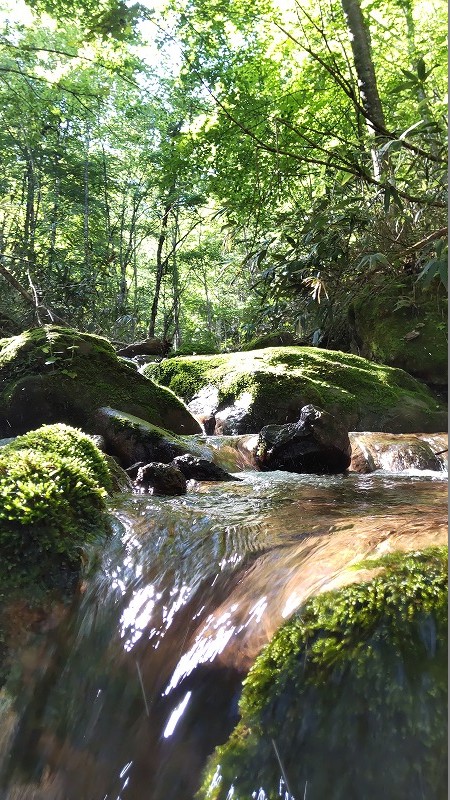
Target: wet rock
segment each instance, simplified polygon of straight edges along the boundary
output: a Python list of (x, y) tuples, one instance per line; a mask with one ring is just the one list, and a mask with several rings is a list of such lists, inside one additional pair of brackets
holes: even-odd
[(299, 422), (291, 424), (267, 426), (260, 432), (256, 454), (257, 464), (261, 470), (283, 470), (300, 473), (333, 474), (344, 472), (349, 466), (351, 461), (351, 447), (348, 433), (341, 423), (331, 415), (310, 405), (302, 408)]
[(352, 451), (352, 460), (349, 470), (360, 473), (367, 473), (382, 469), (391, 472), (399, 472), (410, 469), (444, 471), (447, 467), (447, 455), (448, 439), (446, 434), (412, 434), (362, 433), (352, 432), (350, 436)]
[(99, 408), (94, 417), (94, 422), (96, 429), (103, 437), (106, 443), (107, 452), (117, 457), (123, 467), (127, 469), (138, 462), (149, 463), (155, 461), (168, 464), (177, 456), (189, 452), (190, 448), (179, 438), (167, 431), (151, 424), (141, 419), (109, 407)]
[(183, 473), (186, 479), (192, 479), (198, 481), (227, 481), (240, 480), (231, 475), (219, 466), (214, 463), (203, 458), (199, 458), (186, 454), (175, 458), (172, 463), (175, 466)]
[(186, 479), (181, 470), (172, 465), (154, 462), (145, 465), (138, 468), (136, 479), (134, 483), (134, 488), (141, 492), (149, 492), (159, 495), (181, 495), (186, 493)]
[(218, 408), (219, 404), (219, 393), (218, 388), (210, 384), (208, 384), (201, 388), (192, 398), (188, 405), (188, 407), (192, 414), (196, 415), (200, 414), (209, 415), (214, 415)]
[(242, 406), (234, 404), (216, 413), (215, 418), (215, 426), (214, 433), (217, 435), (225, 435), (232, 436), (241, 434), (246, 432), (248, 425), (248, 410)]

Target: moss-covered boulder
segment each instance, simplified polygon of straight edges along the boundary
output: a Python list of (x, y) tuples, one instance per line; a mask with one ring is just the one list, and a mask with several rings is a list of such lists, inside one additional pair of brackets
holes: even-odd
[(3, 588), (6, 583), (13, 586), (38, 580), (44, 584), (51, 584), (58, 580), (58, 572), (62, 569), (76, 569), (80, 566), (82, 548), (100, 533), (105, 533), (108, 527), (105, 499), (114, 486), (106, 459), (87, 434), (62, 424), (43, 427), (18, 437), (11, 443), (0, 449), (0, 559)]
[(371, 362), (356, 355), (316, 348), (294, 346), (220, 355), (171, 358), (156, 365), (149, 365), (149, 373), (161, 384), (168, 387), (185, 401), (189, 403), (204, 386), (217, 386), (219, 393), (216, 420), (229, 413), (234, 425), (233, 429), (222, 429), (226, 433), (255, 433), (267, 424), (282, 424), (298, 420), (302, 406), (312, 404), (338, 417), (348, 430), (373, 430), (393, 432), (433, 432), (447, 429), (446, 413), (426, 387), (403, 371)]
[(203, 785), (197, 796), (199, 800), (247, 800), (258, 795), (273, 800), (284, 794), (283, 783), (289, 795), (314, 800), (380, 800), (409, 800), (413, 797), (441, 800), (446, 796), (447, 778), (447, 548), (436, 548), (419, 553), (392, 556), (386, 561), (373, 563), (382, 572), (365, 584), (357, 584), (313, 598), (304, 609), (281, 628), (257, 660), (245, 682), (240, 704), (241, 720), (227, 743), (217, 749), (205, 772)]
[(388, 284), (360, 296), (351, 307), (352, 325), (362, 355), (382, 363), (403, 369), (431, 386), (441, 389), (448, 384), (448, 335), (446, 298), (435, 292), (421, 290), (417, 287), (404, 287), (405, 296), (403, 297), (399, 288)]
[(104, 338), (55, 326), (46, 326), (27, 331), (15, 337), (0, 340), (0, 436), (23, 433), (41, 424), (64, 422), (93, 432), (92, 415), (102, 405), (111, 405), (178, 433), (199, 433), (200, 426), (182, 403), (173, 393), (155, 385), (152, 381), (139, 374), (117, 356), (111, 344)]
[(255, 337), (241, 347), (243, 351), (248, 351), (272, 347), (298, 345), (301, 343), (299, 338), (292, 332), (284, 330), (278, 330), (280, 331), (275, 331)]

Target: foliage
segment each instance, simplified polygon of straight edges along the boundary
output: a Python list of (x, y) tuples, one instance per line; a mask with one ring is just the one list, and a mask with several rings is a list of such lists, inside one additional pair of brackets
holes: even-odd
[[(114, 0), (70, 4), (63, 0), (29, 0), (33, 11), (31, 23), (11, 24), (5, 11), (0, 22), (0, 149), (5, 161), (0, 187), (1, 314), (12, 317), (13, 330), (56, 320), (124, 342), (155, 334), (171, 338), (176, 350), (202, 352), (238, 349), (245, 341), (279, 327), (328, 346), (356, 349), (351, 334), (351, 305), (375, 278), (388, 289), (392, 278), (400, 284), (407, 275), (410, 296), (416, 280), (432, 298), (446, 278), (445, 219), (445, 8), (440, 0), (433, 0), (432, 13), (422, 14), (422, 0), (393, 4), (377, 0), (362, 10), (372, 43), (371, 55), (386, 128), (375, 137), (368, 128), (345, 17), (340, 2), (309, 7), (292, 0), (281, 7), (269, 0), (225, 6), (213, 0), (167, 1), (161, 12)], [(156, 39), (161, 50), (149, 63), (144, 38)]]
[(217, 749), (208, 766), (199, 798), (225, 798), (233, 786), (233, 798), (248, 798), (257, 790), (271, 800), (279, 796), (280, 784), (288, 780), (288, 793), (312, 798), (383, 797), (393, 800), (415, 796), (418, 784), (426, 797), (437, 799), (444, 796), (446, 779), (443, 754), (446, 749), (447, 548), (432, 548), (426, 551), (366, 563), (366, 567), (382, 567), (382, 572), (367, 583), (357, 584), (316, 597), (278, 631), (259, 657), (245, 682), (240, 705), (241, 721), (227, 744)]

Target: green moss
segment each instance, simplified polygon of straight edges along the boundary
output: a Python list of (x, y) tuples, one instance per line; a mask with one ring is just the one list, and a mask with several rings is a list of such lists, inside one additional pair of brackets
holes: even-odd
[(105, 497), (113, 485), (104, 456), (86, 435), (64, 425), (48, 426), (20, 437), (10, 444), (0, 449), (0, 546), (2, 575), (12, 586), (38, 579), (45, 583), (62, 564), (75, 568), (80, 565), (81, 548), (107, 529)]
[(241, 347), (243, 351), (248, 351), (260, 349), (268, 347), (285, 346), (290, 346), (299, 344), (298, 338), (292, 332), (285, 330), (279, 330), (270, 333), (255, 337)]
[[(368, 295), (363, 294), (353, 306), (354, 323), (361, 345), (363, 354), (381, 362), (401, 368), (432, 385), (442, 386), (447, 383), (448, 342), (447, 313), (447, 299), (429, 290), (421, 290), (416, 286), (406, 285), (400, 288), (393, 285), (386, 285)], [(414, 338), (409, 337), (414, 332)]]
[(144, 375), (152, 378), (156, 381), (167, 387), (179, 397), (186, 401), (191, 399), (206, 384), (215, 381), (215, 377), (209, 380), (210, 373), (217, 370), (219, 382), (222, 374), (222, 366), (225, 360), (220, 356), (177, 356), (163, 361), (158, 364), (147, 364), (143, 371)]
[(230, 740), (211, 757), (198, 798), (224, 800), (233, 785), (233, 800), (246, 800), (261, 787), (270, 800), (278, 799), (281, 773), (276, 747), (294, 796), (307, 796), (309, 800), (361, 800), (408, 800), (421, 795), (429, 800), (442, 800), (446, 795), (447, 584), (447, 548), (434, 548), (371, 563), (385, 570), (365, 584), (357, 584), (316, 597), (281, 628), (257, 660), (245, 682), (240, 707), (242, 717)]
[(151, 422), (179, 433), (198, 433), (200, 428), (179, 399), (171, 392), (158, 386), (152, 381), (145, 378), (117, 357), (113, 347), (101, 337), (80, 333), (56, 326), (47, 326), (26, 332), (10, 339), (0, 341), (0, 419), (8, 420), (0, 428), (0, 435), (8, 435), (9, 431), (21, 433), (39, 424), (61, 421), (92, 431), (91, 417), (97, 408), (108, 405), (136, 415)]
[(82, 463), (84, 468), (99, 485), (108, 492), (113, 488), (108, 464), (106, 458), (89, 436), (78, 430), (64, 424), (60, 423), (42, 427), (18, 437), (8, 447), (8, 452), (16, 450), (31, 450), (40, 452), (47, 455), (51, 453), (65, 457), (78, 459)]
[(330, 413), (339, 414), (352, 430), (385, 430), (395, 432), (411, 432), (415, 430), (437, 430), (445, 427), (445, 417), (435, 399), (426, 387), (402, 370), (375, 363), (355, 355), (309, 347), (292, 347), (271, 348), (243, 353), (235, 353), (212, 357), (202, 356), (168, 359), (151, 372), (156, 380), (179, 394), (187, 402), (203, 387), (210, 383), (219, 389), (219, 401), (223, 406), (235, 402), (243, 392), (249, 392), (253, 398), (249, 411), (247, 432), (256, 432), (265, 424), (290, 422), (298, 419), (300, 408), (307, 403), (317, 404)]

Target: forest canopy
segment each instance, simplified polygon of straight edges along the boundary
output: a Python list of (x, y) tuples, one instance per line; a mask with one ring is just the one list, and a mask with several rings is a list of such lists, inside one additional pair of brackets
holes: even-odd
[(53, 320), (124, 342), (154, 334), (170, 340), (177, 351), (200, 352), (237, 349), (256, 336), (280, 329), (295, 333), (302, 341), (349, 349), (355, 308), (380, 291), (395, 311), (424, 301), (442, 308), (447, 278), (446, 231), (446, 7), (441, 0), (322, 0), (318, 2), (187, 0), (143, 4), (109, 0), (29, 0), (28, 4), (0, 0), (0, 144), (3, 166), (0, 183), (0, 324), (4, 335)]

